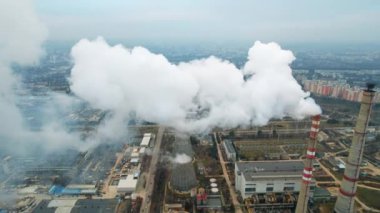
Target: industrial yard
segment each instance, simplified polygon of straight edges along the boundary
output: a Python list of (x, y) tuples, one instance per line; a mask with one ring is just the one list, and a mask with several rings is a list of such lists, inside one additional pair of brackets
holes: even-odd
[[(144, 130), (158, 130), (147, 125), (147, 127), (136, 128), (144, 134), (139, 133), (134, 137), (128, 139), (125, 144), (105, 144), (83, 153), (74, 151), (52, 156), (38, 156), (26, 159), (10, 156), (3, 159), (2, 170), (9, 177), (2, 179), (0, 191), (1, 198), (9, 197), (4, 194), (13, 194), (14, 198), (1, 199), (0, 205), (13, 211), (24, 212), (50, 212), (54, 210), (70, 209), (71, 212), (113, 212), (117, 210), (120, 199), (129, 199), (129, 205), (125, 208), (135, 212), (139, 210), (143, 199), (147, 194), (144, 189), (146, 184), (148, 169), (150, 165), (151, 151), (155, 144), (156, 133), (146, 132)], [(49, 159), (49, 163), (37, 161), (38, 159)], [(24, 165), (21, 168), (18, 164)]]
[[(105, 144), (86, 152), (67, 151), (58, 155), (44, 156), (40, 159), (50, 159), (48, 164), (38, 161), (39, 157), (25, 159), (12, 156), (3, 158), (2, 172), (8, 174), (7, 178), (3, 178), (1, 192), (14, 195), (14, 200), (8, 199), (0, 203), (4, 207), (22, 212), (47, 212), (68, 210), (75, 212), (167, 212), (175, 211), (204, 212), (295, 212), (299, 196), (308, 135), (307, 124), (311, 120), (299, 121), (273, 121), (261, 128), (219, 130), (207, 135), (189, 135), (178, 132), (174, 129), (152, 125), (130, 126), (130, 131), (135, 132), (135, 136), (128, 138), (124, 144)], [(334, 126), (321, 128), (316, 138), (317, 144), (316, 158), (312, 160), (313, 173), (308, 194), (311, 211), (330, 212), (336, 202), (346, 166), (348, 151), (353, 134), (352, 128)], [(380, 171), (377, 161), (372, 158), (365, 158), (362, 163), (358, 183), (358, 191), (355, 207), (362, 211), (374, 211), (380, 207), (369, 197), (369, 193), (379, 193), (380, 181)], [(379, 129), (370, 126), (368, 138), (378, 134)], [(327, 118), (322, 117), (321, 123), (325, 123)], [(24, 167), (14, 166), (21, 163)]]
[[(56, 119), (62, 121), (69, 134), (76, 136), (81, 139), (71, 144), (72, 137), (62, 137), (67, 146), (56, 146), (54, 142), (60, 138), (48, 138), (48, 142), (37, 145), (26, 143), (8, 153), (0, 142), (0, 212), (143, 212), (248, 212), (332, 212), (337, 205), (363, 212), (379, 212), (380, 207), (374, 197), (380, 192), (380, 146), (379, 105), (374, 105), (372, 115), (359, 111), (362, 104), (322, 95), (331, 87), (330, 82), (315, 80), (313, 84), (313, 98), (321, 105), (323, 113), (317, 119), (307, 116), (303, 119), (296, 119), (286, 116), (271, 119), (263, 125), (248, 124), (242, 125), (231, 125), (236, 128), (223, 128), (218, 125), (196, 131), (183, 131), (174, 124), (165, 125), (142, 120), (133, 110), (112, 134), (120, 134), (116, 139), (111, 137), (96, 137), (115, 112), (94, 108), (87, 102), (76, 100), (66, 109), (60, 109)], [(43, 78), (32, 78), (28, 72), (22, 74), (28, 77), (23, 86), (17, 89), (20, 110), (26, 118), (26, 123), (29, 129), (37, 132), (43, 130), (44, 114), (40, 108), (52, 101), (51, 90), (64, 94), (67, 99), (76, 98), (65, 79), (69, 76), (68, 58), (64, 57), (57, 61), (51, 56), (47, 62), (47, 70)], [(196, 110), (186, 112), (186, 122), (200, 121), (213, 111), (199, 106)], [(297, 70), (297, 81), (311, 84), (305, 79), (329, 73)], [(355, 127), (357, 121), (363, 121), (366, 116), (370, 118), (367, 126), (360, 123), (360, 131)], [(362, 161), (357, 161), (359, 154), (351, 148), (363, 149)], [(54, 67), (58, 64), (62, 69), (58, 73)], [(349, 207), (343, 205), (348, 199), (351, 203)], [(359, 94), (357, 87), (351, 87), (354, 92)], [(349, 191), (354, 188), (353, 184), (357, 185), (357, 191)], [(335, 85), (335, 93), (339, 93), (339, 87)], [(236, 115), (227, 113), (223, 117)], [(360, 76), (355, 81), (362, 81)], [(344, 91), (352, 91), (347, 87)], [(97, 143), (92, 144), (94, 138)]]
[[(9, 178), (2, 179), (1, 193), (14, 194), (14, 200), (4, 200), (0, 204), (4, 207), (22, 212), (47, 212), (68, 210), (75, 212), (167, 212), (175, 211), (204, 212), (294, 212), (299, 199), (305, 150), (307, 146), (308, 134), (306, 127), (310, 120), (300, 121), (271, 121), (267, 126), (259, 128), (224, 130), (205, 135), (191, 135), (180, 133), (173, 129), (150, 125), (129, 127), (136, 135), (128, 138), (125, 144), (105, 144), (86, 152), (66, 152), (59, 155), (49, 156), (49, 164), (38, 161), (38, 157), (25, 159), (11, 156), (3, 158), (3, 173), (7, 172)], [(350, 128), (336, 126), (322, 127), (316, 139), (317, 143), (316, 158), (312, 160), (313, 173), (308, 194), (311, 211), (330, 212), (336, 202), (346, 166), (348, 151), (353, 134)], [(361, 165), (361, 171), (358, 182), (358, 193), (355, 206), (362, 211), (374, 210), (379, 208), (376, 202), (369, 198), (369, 193), (378, 193), (380, 184), (380, 170), (376, 161), (371, 158), (365, 158)], [(369, 137), (378, 134), (379, 129), (371, 126)], [(21, 162), (24, 167), (16, 167)], [(322, 117), (321, 124), (327, 119)]]

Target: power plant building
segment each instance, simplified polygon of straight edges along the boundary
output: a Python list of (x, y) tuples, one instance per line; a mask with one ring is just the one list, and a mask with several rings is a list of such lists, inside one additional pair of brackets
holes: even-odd
[(135, 191), (137, 184), (138, 180), (138, 176), (136, 177), (135, 175), (131, 174), (124, 179), (120, 179), (120, 180), (117, 187), (117, 192), (120, 193), (133, 193)]
[(224, 140), (223, 144), (226, 155), (228, 159), (235, 162), (236, 160), (236, 151), (233, 145), (232, 141), (228, 140)]
[(149, 133), (145, 133), (141, 142), (140, 146), (143, 147), (148, 147), (150, 145), (151, 135), (153, 134)]
[(236, 190), (240, 192), (243, 199), (251, 196), (254, 194), (263, 194), (271, 192), (275, 193), (292, 192), (299, 192), (301, 184), (302, 178), (302, 173), (304, 165), (301, 160), (296, 160), (292, 161), (257, 161), (235, 162), (235, 186)]

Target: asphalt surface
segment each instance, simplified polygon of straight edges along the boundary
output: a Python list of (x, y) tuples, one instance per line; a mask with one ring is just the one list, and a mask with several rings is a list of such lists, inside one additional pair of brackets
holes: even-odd
[(157, 163), (159, 158), (160, 149), (164, 132), (166, 127), (160, 126), (158, 132), (156, 136), (156, 141), (152, 154), (152, 158), (151, 163), (149, 169), (149, 173), (147, 174), (147, 178), (145, 191), (145, 195), (140, 211), (142, 213), (146, 213), (150, 211), (151, 202), (151, 198), (154, 187), (154, 183), (155, 175), (157, 167)]

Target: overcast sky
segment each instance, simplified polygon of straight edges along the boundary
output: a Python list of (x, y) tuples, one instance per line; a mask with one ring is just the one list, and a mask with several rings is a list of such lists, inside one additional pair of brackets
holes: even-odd
[(380, 0), (320, 0), (316, 1), (294, 0), (265, 0), (260, 1), (252, 0), (241, 1), (221, 0), (156, 0), (152, 1), (142, 0), (36, 0), (36, 6), (38, 14), (49, 30), (49, 39), (54, 40), (76, 40), (83, 37), (92, 38), (101, 35), (108, 39), (118, 39), (148, 41), (241, 41), (252, 41), (256, 40), (284, 42), (343, 43), (351, 42), (358, 43), (380, 43)]

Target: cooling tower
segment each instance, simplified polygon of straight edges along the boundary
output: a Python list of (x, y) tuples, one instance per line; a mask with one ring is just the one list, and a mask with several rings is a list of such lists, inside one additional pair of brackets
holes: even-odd
[(188, 192), (193, 188), (197, 186), (197, 181), (196, 176), (193, 165), (190, 161), (190, 163), (183, 164), (179, 164), (173, 169), (172, 174), (170, 181), (170, 184), (173, 189), (182, 192)]
[[(180, 163), (174, 163), (173, 165), (172, 174), (170, 180), (170, 185), (174, 190), (182, 192), (188, 192), (197, 185), (197, 181), (195, 171), (192, 162), (182, 164)], [(189, 137), (185, 135), (176, 134), (175, 140), (174, 151), (175, 154), (184, 154), (192, 158), (193, 156), (193, 151), (190, 142)]]

